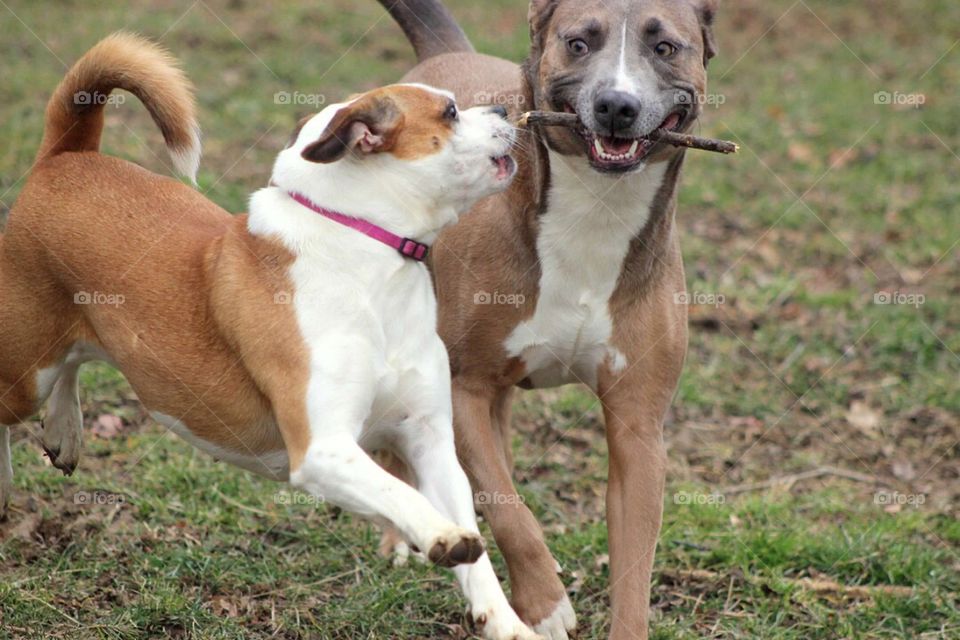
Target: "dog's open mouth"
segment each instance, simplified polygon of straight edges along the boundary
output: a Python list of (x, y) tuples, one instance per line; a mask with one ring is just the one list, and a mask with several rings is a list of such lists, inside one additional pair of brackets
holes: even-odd
[[(633, 168), (640, 164), (649, 154), (657, 142), (642, 137), (632, 138), (600, 135), (581, 127), (580, 133), (587, 143), (589, 158), (595, 168), (604, 171), (625, 171)], [(680, 129), (685, 119), (685, 112), (677, 111), (670, 114), (657, 128), (675, 131)]]
[(492, 157), (491, 161), (497, 170), (496, 176), (497, 180), (506, 180), (512, 178), (516, 168), (516, 163), (510, 155), (502, 155), (504, 156)]

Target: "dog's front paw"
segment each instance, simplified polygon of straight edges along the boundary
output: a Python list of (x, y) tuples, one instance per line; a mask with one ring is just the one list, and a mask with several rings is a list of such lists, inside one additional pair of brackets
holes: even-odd
[(535, 625), (535, 630), (546, 640), (568, 640), (568, 632), (572, 632), (576, 627), (576, 615), (568, 597), (564, 595), (551, 614)]
[(471, 616), (475, 625), (482, 630), (483, 637), (487, 640), (548, 640), (543, 636), (538, 634), (521, 621), (511, 608), (500, 612), (490, 609), (479, 613), (473, 612)]
[(474, 563), (484, 553), (485, 547), (483, 539), (478, 533), (474, 533), (464, 529), (457, 528), (436, 538), (430, 543), (427, 555), (431, 562), (437, 565), (450, 568), (462, 564)]

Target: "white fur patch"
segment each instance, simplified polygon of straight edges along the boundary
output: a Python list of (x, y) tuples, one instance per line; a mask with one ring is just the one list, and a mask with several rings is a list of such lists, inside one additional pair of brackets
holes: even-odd
[(654, 199), (666, 173), (666, 162), (651, 165), (637, 173), (620, 177), (604, 176), (591, 169), (585, 159), (562, 156), (551, 152), (551, 187), (548, 196), (548, 209), (542, 218), (537, 244), (541, 267), (540, 291), (535, 316), (517, 326), (505, 342), (507, 353), (523, 359), (532, 382), (539, 387), (556, 386), (572, 382), (584, 382), (595, 389), (598, 367), (606, 360), (616, 372), (629, 365), (625, 357), (609, 344), (613, 326), (608, 303), (616, 287), (632, 240), (646, 225)]
[(617, 72), (613, 89), (631, 94), (636, 92), (636, 83), (632, 75), (627, 68), (627, 59), (626, 59), (629, 43), (627, 35), (627, 24), (625, 21), (622, 26), (620, 49)]
[(168, 151), (177, 173), (187, 178), (195, 185), (199, 168), (202, 152), (199, 127), (193, 127), (191, 130), (191, 140), (188, 146), (182, 148), (178, 147), (168, 147)]
[(539, 634), (546, 640), (568, 640), (568, 631), (573, 631), (576, 627), (576, 616), (571, 603), (568, 597), (565, 594), (563, 598), (558, 604), (554, 611), (546, 618), (535, 626), (535, 631)]

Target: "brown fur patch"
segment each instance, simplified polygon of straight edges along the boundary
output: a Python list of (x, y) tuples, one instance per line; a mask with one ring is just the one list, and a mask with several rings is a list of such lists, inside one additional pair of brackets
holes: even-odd
[(358, 130), (354, 123), (361, 123), (380, 139), (374, 151), (389, 153), (400, 159), (412, 160), (438, 153), (453, 134), (453, 121), (444, 116), (453, 101), (445, 96), (418, 87), (394, 85), (370, 91), (355, 98), (353, 102), (338, 111), (319, 138), (304, 149), (303, 158), (317, 162), (334, 162), (358, 145)]
[[(309, 443), (306, 403), (308, 354), (292, 308), (281, 296), (293, 293), (286, 271), (294, 257), (278, 242), (248, 235), (245, 216), (231, 216), (188, 186), (150, 173), (130, 163), (101, 155), (64, 153), (38, 164), (12, 211), (0, 248), (0, 355), (0, 398), (13, 399), (0, 421), (17, 422), (36, 411), (36, 370), (62, 360), (70, 346), (80, 339), (106, 350), (148, 409), (177, 418), (199, 438), (243, 455), (257, 455), (287, 449), (292, 469), (298, 466)], [(74, 304), (74, 296), (81, 291), (123, 296), (121, 305)], [(91, 245), (98, 247), (96, 260), (90, 260)]]

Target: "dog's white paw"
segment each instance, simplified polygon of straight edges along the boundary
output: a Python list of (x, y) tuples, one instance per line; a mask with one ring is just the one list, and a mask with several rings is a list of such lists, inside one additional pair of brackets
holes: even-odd
[(474, 563), (484, 553), (485, 547), (483, 539), (479, 534), (459, 527), (455, 527), (431, 540), (427, 547), (427, 556), (432, 563), (445, 567), (452, 567), (462, 564)]
[(520, 620), (513, 610), (508, 607), (506, 609), (498, 611), (491, 608), (478, 614), (472, 613), (472, 617), (476, 626), (482, 629), (482, 635), (487, 640), (546, 640), (545, 638), (532, 630)]
[(568, 633), (576, 630), (576, 615), (568, 597), (565, 593), (563, 598), (557, 605), (553, 612), (534, 627), (537, 633), (547, 640), (568, 640)]

